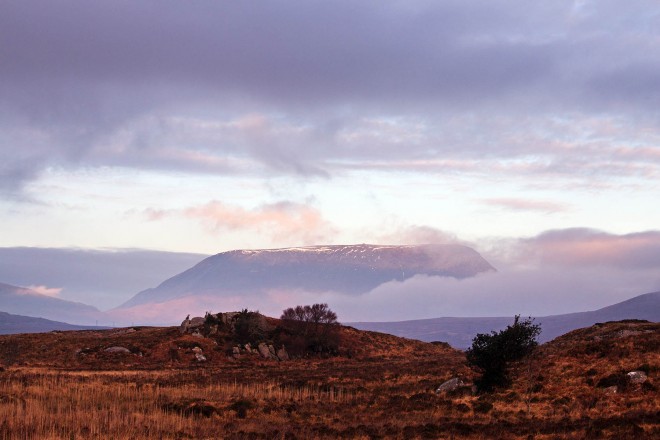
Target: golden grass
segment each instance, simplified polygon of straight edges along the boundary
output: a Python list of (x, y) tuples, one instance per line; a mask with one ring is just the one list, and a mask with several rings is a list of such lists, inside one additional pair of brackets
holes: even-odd
[[(14, 369), (5, 374), (0, 383), (0, 439), (28, 439), (113, 438), (117, 439), (180, 438), (217, 437), (220, 428), (237, 419), (235, 411), (228, 409), (232, 403), (242, 400), (278, 408), (303, 402), (320, 402), (334, 404), (351, 405), (358, 399), (359, 393), (334, 387), (284, 386), (271, 382), (249, 384), (213, 382), (202, 385), (189, 381), (189, 372), (57, 372), (34, 369)], [(206, 405), (214, 411), (210, 418), (185, 412), (195, 403)], [(279, 424), (278, 414), (270, 415), (261, 411), (260, 422)]]
[[(58, 367), (44, 367), (39, 358), (30, 367), (25, 349), (18, 352), (26, 355), (0, 375), (0, 440), (9, 439), (322, 439), (585, 439), (598, 438), (638, 440), (660, 438), (660, 397), (656, 387), (660, 363), (660, 326), (656, 324), (612, 324), (580, 331), (540, 347), (532, 363), (522, 362), (513, 368), (513, 387), (480, 397), (466, 391), (437, 395), (433, 390), (445, 380), (458, 375), (468, 382), (475, 376), (466, 365), (464, 354), (414, 342), (407, 346), (403, 339), (389, 345), (376, 334), (359, 334), (361, 347), (369, 347), (364, 340), (380, 344), (376, 355), (365, 349), (365, 357), (298, 360), (280, 363), (247, 356), (236, 361), (214, 353), (210, 342), (205, 351), (215, 355), (209, 364), (195, 365), (191, 354), (182, 353), (182, 360), (172, 364), (163, 353), (179, 335), (149, 330), (140, 346), (146, 355), (127, 367), (130, 356), (107, 356), (100, 351), (98, 357), (71, 365), (76, 347), (82, 346), (78, 334), (16, 337), (21, 346), (45, 346), (44, 338), (57, 338), (62, 359), (47, 358)], [(605, 377), (640, 368), (647, 369), (650, 383), (610, 395), (597, 383)], [(629, 337), (616, 336), (623, 329), (634, 329), (640, 333)], [(138, 331), (130, 337), (143, 337)]]

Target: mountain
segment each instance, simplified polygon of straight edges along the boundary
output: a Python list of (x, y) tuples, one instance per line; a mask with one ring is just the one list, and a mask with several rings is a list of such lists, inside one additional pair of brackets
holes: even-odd
[(42, 333), (57, 330), (61, 331), (70, 330), (101, 329), (104, 327), (79, 326), (61, 322), (27, 316), (8, 314), (10, 313), (0, 312), (0, 334)]
[(8, 284), (19, 286), (46, 286), (52, 288), (61, 288), (66, 294), (66, 298), (71, 301), (91, 302), (96, 307), (103, 309), (111, 308), (128, 300), (137, 292), (156, 285), (166, 279), (187, 269), (209, 255), (136, 249), (117, 249), (40, 248), (32, 247), (0, 247), (0, 280)]
[(472, 277), (482, 272), (496, 270), (472, 248), (460, 245), (390, 246), (361, 244), (352, 245), (318, 246), (260, 250), (239, 250), (221, 253), (205, 259), (190, 269), (165, 281), (157, 287), (140, 292), (119, 308), (123, 309), (153, 303), (162, 303), (166, 301), (189, 296), (209, 296), (218, 297), (274, 290), (296, 290), (312, 292), (326, 292), (331, 291), (354, 294), (367, 292), (384, 283), (394, 280), (402, 281), (417, 275), (440, 276), (459, 278)]
[[(513, 317), (444, 317), (438, 318), (392, 322), (356, 322), (347, 324), (359, 329), (383, 332), (399, 336), (427, 341), (444, 341), (457, 348), (466, 348), (470, 346), (473, 337), (478, 333), (487, 333), (503, 329), (513, 322)], [(539, 338), (541, 342), (548, 341), (575, 329), (587, 327), (599, 322), (615, 321), (626, 319), (639, 319), (654, 322), (660, 321), (660, 292), (654, 292), (634, 297), (625, 301), (593, 311), (538, 317), (534, 321), (542, 326), (542, 332)]]
[(57, 321), (63, 321), (78, 324), (95, 324), (97, 320), (104, 320), (108, 318), (97, 309), (91, 306), (76, 302), (69, 301), (41, 294), (33, 290), (25, 288), (0, 283), (0, 307), (4, 312), (13, 314), (29, 316), (36, 316)]

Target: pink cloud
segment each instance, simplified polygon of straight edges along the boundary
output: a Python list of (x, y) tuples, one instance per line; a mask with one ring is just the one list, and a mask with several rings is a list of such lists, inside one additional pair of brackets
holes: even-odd
[(493, 199), (483, 199), (482, 202), (491, 205), (500, 207), (511, 210), (520, 211), (539, 211), (548, 213), (561, 212), (566, 211), (569, 209), (567, 205), (559, 203), (547, 201), (527, 199), (509, 198), (495, 198)]
[(247, 209), (239, 206), (227, 204), (219, 201), (212, 201), (204, 205), (187, 208), (182, 212), (184, 216), (202, 221), (205, 226), (212, 231), (225, 230), (256, 230), (271, 237), (275, 240), (287, 240), (294, 239), (305, 244), (314, 244), (327, 240), (334, 232), (334, 228), (323, 217), (319, 210), (307, 205), (287, 201), (270, 204), (265, 204), (252, 209)]
[(60, 288), (51, 288), (44, 285), (30, 285), (32, 286), (27, 286), (27, 290), (28, 289), (42, 295), (44, 295), (52, 297), (58, 297), (61, 292), (64, 289)]
[(557, 230), (545, 232), (535, 237), (521, 240), (513, 245), (515, 258), (518, 262), (534, 262), (559, 266), (609, 266), (623, 268), (659, 268), (660, 260), (660, 231), (650, 231), (620, 235), (612, 234), (596, 230), (575, 228), (573, 229)]

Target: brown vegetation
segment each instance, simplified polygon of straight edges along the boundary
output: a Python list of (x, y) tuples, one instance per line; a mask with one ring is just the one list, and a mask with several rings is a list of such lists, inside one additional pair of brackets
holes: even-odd
[[(6, 368), (0, 375), (0, 439), (28, 438), (77, 439), (99, 438), (132, 439), (249, 438), (262, 439), (353, 438), (427, 438), (508, 439), (657, 438), (660, 434), (660, 403), (656, 386), (660, 361), (660, 325), (635, 322), (608, 323), (576, 331), (539, 347), (532, 361), (524, 360), (512, 366), (512, 387), (492, 394), (473, 395), (467, 386), (446, 394), (435, 394), (434, 389), (445, 380), (458, 376), (471, 383), (475, 375), (466, 365), (465, 354), (441, 344), (430, 344), (342, 327), (340, 356), (279, 362), (250, 355), (228, 358), (226, 348), (212, 339), (183, 335), (175, 328), (144, 328), (5, 336), (0, 338), (0, 361)], [(628, 384), (621, 375), (641, 368), (650, 378), (643, 384)], [(131, 353), (110, 353), (103, 351), (110, 346), (125, 346)], [(193, 349), (201, 347), (209, 361), (197, 362)], [(621, 385), (615, 394), (604, 386), (611, 382)]]

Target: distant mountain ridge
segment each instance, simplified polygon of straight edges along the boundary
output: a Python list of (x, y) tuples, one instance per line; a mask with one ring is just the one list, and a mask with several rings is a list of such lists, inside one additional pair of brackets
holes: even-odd
[(64, 321), (93, 324), (98, 320), (106, 319), (105, 315), (94, 307), (80, 303), (65, 300), (41, 294), (31, 289), (0, 283), (0, 311), (18, 315), (29, 316), (37, 315), (42, 318), (58, 321)]
[(161, 283), (158, 287), (142, 291), (118, 308), (122, 309), (150, 303), (157, 303), (192, 295), (218, 295), (274, 289), (291, 289), (318, 292), (333, 291), (352, 294), (368, 292), (384, 283), (395, 280), (402, 281), (417, 275), (440, 276), (463, 278), (474, 276), (482, 272), (496, 270), (481, 255), (467, 246), (450, 244), (444, 245), (412, 245), (404, 246), (360, 244), (299, 247), (278, 249), (250, 250), (238, 250), (221, 253), (207, 258), (191, 268)]
[(0, 334), (40, 333), (53, 331), (56, 330), (60, 331), (98, 329), (104, 329), (108, 327), (84, 326), (74, 325), (62, 322), (28, 316), (16, 315), (3, 312), (0, 312)]
[[(503, 329), (513, 322), (513, 317), (443, 317), (437, 318), (391, 322), (355, 322), (346, 324), (362, 330), (376, 331), (424, 341), (444, 341), (456, 348), (466, 348), (470, 346), (473, 337), (478, 333), (486, 333)], [(567, 314), (536, 317), (534, 321), (542, 326), (542, 332), (539, 338), (540, 342), (546, 342), (575, 329), (587, 327), (599, 322), (616, 321), (626, 319), (639, 319), (654, 322), (660, 322), (660, 292), (653, 292), (634, 297), (628, 300), (593, 311), (571, 313)]]

